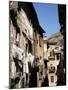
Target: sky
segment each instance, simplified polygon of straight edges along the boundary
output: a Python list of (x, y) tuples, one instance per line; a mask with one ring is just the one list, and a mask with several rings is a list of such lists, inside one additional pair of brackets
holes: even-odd
[(57, 32), (59, 32), (60, 28), (58, 14), (58, 9), (57, 4), (52, 4), (42, 3), (44, 4), (40, 3), (33, 3), (35, 9), (38, 17), (39, 22), (44, 31), (46, 31), (45, 37), (46, 35), (48, 37)]

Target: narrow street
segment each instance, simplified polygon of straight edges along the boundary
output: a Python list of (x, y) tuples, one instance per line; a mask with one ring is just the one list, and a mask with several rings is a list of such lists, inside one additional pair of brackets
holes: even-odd
[[(29, 2), (10, 1), (9, 4), (9, 34), (10, 32), (9, 39), (9, 44), (10, 42), (9, 51), (10, 55), (9, 56), (9, 71), (10, 75), (9, 76), (10, 88), (14, 89), (21, 88), (25, 88), (42, 87), (55, 86), (59, 86), (66, 85), (66, 62), (65, 58), (64, 37), (64, 31), (62, 30), (66, 30), (66, 27), (64, 21), (66, 22), (65, 15), (66, 6), (65, 5), (53, 4), (45, 4), (39, 3), (37, 4)], [(43, 15), (42, 13), (43, 9), (44, 10), (44, 6), (45, 8), (46, 14), (45, 11)], [(42, 18), (43, 21), (41, 25), (40, 20)], [(41, 9), (38, 8), (38, 4), (41, 8)], [(39, 16), (42, 14), (42, 17), (41, 15), (39, 19)], [(50, 16), (48, 16), (52, 14), (54, 15)], [(46, 27), (44, 28), (44, 30), (42, 26)], [(47, 23), (48, 23), (50, 24), (47, 25)], [(45, 25), (42, 25), (42, 24), (46, 24)], [(55, 23), (55, 22), (56, 21), (58, 22)], [(43, 18), (44, 16), (44, 20)], [(57, 19), (58, 17), (58, 21)], [(53, 17), (54, 16), (56, 17)], [(49, 33), (51, 34), (48, 34)]]

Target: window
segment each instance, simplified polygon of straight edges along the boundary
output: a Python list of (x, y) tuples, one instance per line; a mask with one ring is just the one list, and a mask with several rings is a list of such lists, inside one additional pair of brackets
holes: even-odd
[(50, 53), (50, 56), (54, 56), (54, 51), (53, 49)]
[(50, 66), (49, 69), (49, 73), (55, 73), (55, 67), (54, 66)]
[(52, 55), (50, 51), (50, 57)]
[(54, 76), (51, 76), (51, 81), (53, 84), (54, 80)]
[(57, 60), (61, 59), (61, 54), (57, 54)]
[(42, 47), (42, 38), (43, 37), (39, 36), (39, 46)]
[(59, 60), (59, 54), (57, 54), (57, 60)]
[(32, 52), (32, 45), (30, 40), (28, 40), (28, 50), (31, 54)]
[(19, 46), (20, 36), (20, 34), (18, 33), (16, 33), (16, 45)]

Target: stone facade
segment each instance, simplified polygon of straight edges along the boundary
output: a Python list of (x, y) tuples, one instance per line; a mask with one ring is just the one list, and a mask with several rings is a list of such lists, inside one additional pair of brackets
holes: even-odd
[[(19, 2), (11, 1), (9, 5), (10, 16), (9, 19), (10, 17), (9, 24), (10, 40), (9, 39), (10, 43), (9, 41), (10, 45), (10, 52), (9, 50), (10, 54), (9, 58), (10, 70), (10, 88), (15, 88), (28, 87), (29, 85), (28, 86), (29, 80), (29, 73), (28, 76), (27, 81), (26, 78), (26, 74), (30, 72), (28, 70), (28, 64), (26, 68), (27, 59), (26, 61), (28, 53), (30, 52), (30, 54), (36, 58), (38, 57), (39, 59), (41, 56), (43, 61), (43, 31), (41, 27), (39, 25), (38, 28), (34, 27), (32, 22), (30, 21), (33, 19), (29, 20), (27, 13), (24, 8), (25, 6), (24, 7), (20, 7), (18, 11), (19, 4), (17, 3)], [(41, 34), (40, 32), (41, 30)], [(28, 6), (29, 8), (29, 5)]]
[(44, 45), (43, 42), (43, 36), (41, 36), (39, 32), (37, 30), (34, 32), (34, 36), (35, 46), (35, 50), (34, 48), (35, 52), (35, 56), (40, 58), (40, 56), (41, 56), (43, 60), (43, 48), (44, 50), (43, 45)]
[(57, 84), (57, 82), (58, 78), (56, 72), (57, 74), (57, 67), (59, 64), (61, 60), (62, 51), (61, 50), (61, 46), (59, 45), (49, 45), (49, 47), (48, 52), (49, 50), (48, 54), (49, 52), (48, 57), (48, 64), (47, 62), (48, 66), (48, 76), (49, 82), (49, 86), (56, 86)]
[[(18, 88), (33, 87), (50, 86), (56, 86), (59, 81), (60, 83), (60, 71), (62, 74), (62, 76), (64, 80), (64, 76), (63, 75), (65, 71), (63, 67), (64, 53), (64, 47), (58, 43), (56, 43), (58, 40), (59, 35), (55, 35), (57, 36), (53, 38), (51, 36), (50, 41), (50, 43), (47, 37), (44, 37), (43, 33), (45, 33), (41, 26), (40, 25), (38, 20), (37, 15), (34, 8), (32, 3), (22, 2), (10, 1), (9, 6), (9, 34), (10, 32), (9, 41), (9, 60), (9, 67), (10, 73), (9, 77), (10, 81), (10, 88)], [(59, 41), (63, 38), (61, 36)], [(53, 42), (54, 40), (55, 42)]]
[(47, 51), (48, 53), (47, 44), (47, 39), (48, 38), (44, 37), (44, 59), (48, 60)]

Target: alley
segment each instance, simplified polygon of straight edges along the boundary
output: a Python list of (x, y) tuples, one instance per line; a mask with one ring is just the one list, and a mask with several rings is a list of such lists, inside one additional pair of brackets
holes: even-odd
[[(52, 86), (65, 85), (65, 79), (66, 69), (64, 63), (65, 63), (64, 58), (64, 37), (62, 33), (60, 32), (55, 33), (48, 38), (46, 35), (46, 32), (42, 27), (39, 22), (37, 14), (34, 7), (32, 3), (28, 2), (22, 2), (10, 1), (9, 4), (9, 29), (10, 33), (9, 40), (10, 45), (9, 48), (10, 55), (9, 56), (9, 73), (10, 71), (9, 78), (10, 88), (24, 88), (41, 87)], [(59, 14), (58, 19), (60, 15), (61, 14)], [(62, 79), (61, 81), (61, 77), (62, 75)], [(62, 41), (63, 43), (59, 42)], [(65, 24), (61, 23), (63, 24), (62, 26)], [(58, 4), (57, 7), (58, 9)]]

